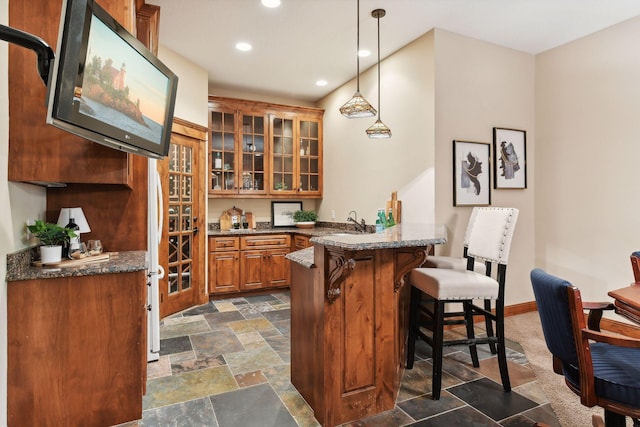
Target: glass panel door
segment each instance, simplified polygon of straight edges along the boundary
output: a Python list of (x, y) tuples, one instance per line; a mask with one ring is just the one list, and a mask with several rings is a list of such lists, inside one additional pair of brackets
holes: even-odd
[(193, 299), (191, 292), (193, 286), (191, 273), (193, 260), (192, 248), (194, 236), (193, 229), (193, 210), (194, 206), (193, 194), (194, 172), (192, 167), (193, 161), (193, 148), (172, 143), (170, 147), (169, 157), (168, 220), (168, 268), (166, 272), (168, 280), (167, 293), (169, 299), (189, 291), (189, 295), (185, 299), (189, 304)]
[(318, 123), (314, 121), (308, 121), (300, 120), (300, 142), (299, 165), (299, 186), (301, 192), (314, 192), (319, 191), (319, 181), (320, 177), (319, 162), (319, 140)]
[(231, 112), (217, 111), (211, 111), (210, 116), (210, 141), (209, 164), (211, 167), (210, 190), (214, 193), (237, 192), (235, 146), (235, 134), (236, 130), (235, 117), (235, 113)]
[(242, 146), (242, 172), (240, 193), (265, 193), (265, 157), (266, 153), (265, 148), (266, 135), (265, 128), (265, 120), (264, 116), (242, 115), (242, 132), (241, 136)]
[(279, 118), (273, 118), (273, 131), (272, 176), (272, 190), (279, 191), (291, 192), (297, 189), (297, 183), (294, 183), (294, 178), (293, 119)]

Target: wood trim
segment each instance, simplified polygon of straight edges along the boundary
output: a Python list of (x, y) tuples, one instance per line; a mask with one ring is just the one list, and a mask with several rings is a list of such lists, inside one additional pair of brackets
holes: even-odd
[(207, 141), (208, 128), (204, 126), (199, 125), (186, 120), (174, 117), (172, 127), (172, 132), (203, 141)]
[(208, 99), (209, 103), (219, 104), (223, 104), (224, 108), (240, 109), (248, 111), (256, 111), (262, 113), (271, 114), (294, 113), (298, 114), (303, 113), (310, 114), (315, 116), (324, 114), (324, 109), (315, 107), (295, 106), (259, 101), (213, 96), (209, 95)]
[[(630, 337), (640, 339), (640, 327), (635, 325), (608, 318), (602, 318), (600, 325), (601, 329), (607, 331), (616, 333)], [(537, 305), (535, 301), (531, 301), (505, 307), (505, 317), (521, 314), (533, 311), (537, 311)], [(585, 313), (585, 320), (589, 314)], [(478, 317), (479, 321), (484, 319)]]
[(507, 317), (515, 315), (522, 314), (533, 311), (537, 311), (537, 305), (534, 300), (529, 302), (521, 303), (509, 306), (505, 306), (505, 317)]

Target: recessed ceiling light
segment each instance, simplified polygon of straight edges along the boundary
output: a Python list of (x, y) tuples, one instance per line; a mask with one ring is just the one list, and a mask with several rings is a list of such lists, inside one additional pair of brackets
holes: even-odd
[(275, 8), (280, 6), (281, 2), (281, 0), (261, 0), (262, 5), (269, 8)]
[(252, 45), (246, 42), (237, 42), (235, 46), (237, 50), (239, 50), (244, 52), (252, 50)]
[(361, 57), (367, 57), (371, 55), (371, 52), (369, 50), (365, 49), (360, 49), (358, 52), (358, 56)]
[(327, 85), (327, 81), (325, 80), (317, 80), (315, 84), (318, 86), (322, 87)]

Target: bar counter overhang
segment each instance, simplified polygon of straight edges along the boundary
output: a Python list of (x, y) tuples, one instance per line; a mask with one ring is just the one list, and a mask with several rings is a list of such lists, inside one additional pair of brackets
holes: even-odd
[(446, 227), (423, 224), (400, 224), (375, 234), (338, 234), (312, 238), (313, 247), (289, 254), (292, 275), (291, 292), (291, 381), (312, 408), (316, 419), (325, 427), (365, 418), (394, 408), (404, 369), (408, 321), (410, 286), (405, 283), (405, 275), (424, 262), (432, 245), (447, 243)]

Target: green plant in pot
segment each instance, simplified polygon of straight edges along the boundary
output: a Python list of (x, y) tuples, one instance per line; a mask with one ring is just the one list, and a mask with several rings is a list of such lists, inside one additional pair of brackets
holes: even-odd
[(70, 239), (77, 236), (73, 230), (51, 223), (40, 220), (36, 220), (34, 225), (27, 225), (27, 228), (30, 233), (39, 239), (42, 244), (40, 248), (41, 254), (41, 260), (43, 263), (50, 262), (59, 262), (61, 259), (62, 251), (62, 247), (69, 243)]
[(314, 226), (317, 219), (317, 212), (310, 210), (299, 210), (294, 212), (293, 217), (294, 222), (295, 222), (297, 227), (304, 228), (309, 228)]

